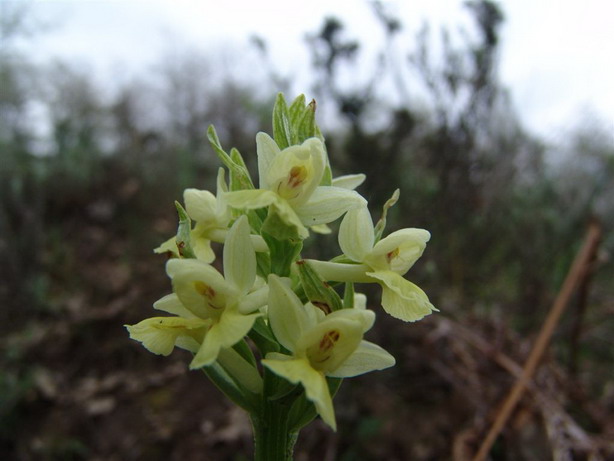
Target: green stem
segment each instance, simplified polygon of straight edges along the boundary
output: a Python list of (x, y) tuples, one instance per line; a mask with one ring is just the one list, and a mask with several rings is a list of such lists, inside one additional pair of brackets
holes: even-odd
[(267, 402), (264, 406), (262, 414), (258, 416), (253, 415), (252, 420), (254, 435), (254, 461), (293, 461), (293, 450), (298, 436), (298, 432), (289, 432), (289, 405), (276, 402)]
[(294, 448), (300, 428), (291, 429), (291, 409), (296, 398), (295, 394), (291, 392), (277, 398), (273, 396), (278, 395), (283, 388), (287, 387), (288, 383), (265, 368), (264, 373), (264, 388), (263, 397), (258, 413), (251, 414), (254, 437), (254, 461), (292, 461)]

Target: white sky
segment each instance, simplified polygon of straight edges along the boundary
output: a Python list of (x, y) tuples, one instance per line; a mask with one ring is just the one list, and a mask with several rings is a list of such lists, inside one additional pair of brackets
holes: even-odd
[[(347, 36), (359, 38), (363, 47), (365, 59), (375, 60), (368, 54), (381, 44), (382, 32), (366, 0), (313, 0), (309, 1), (249, 0), (200, 1), (194, 0), (99, 0), (31, 0), (31, 10), (39, 21), (53, 26), (29, 45), (34, 57), (43, 61), (53, 57), (75, 60), (90, 66), (98, 81), (110, 79), (126, 80), (135, 75), (145, 75), (164, 53), (175, 47), (194, 46), (213, 56), (232, 50), (246, 49), (248, 36), (256, 34), (266, 39), (275, 65), (284, 74), (300, 78), (309, 68), (309, 56), (304, 38), (306, 33), (317, 31), (325, 15), (338, 16), (345, 23)], [(502, 2), (506, 21), (502, 31), (501, 78), (511, 92), (515, 106), (526, 126), (549, 139), (578, 124), (578, 119), (595, 116), (614, 129), (614, 28), (611, 24), (614, 3), (601, 0), (508, 0)], [(407, 0), (384, 2), (397, 12), (407, 35), (398, 43), (400, 51), (413, 48), (412, 38), (424, 19), (431, 22), (433, 33), (444, 23), (456, 31), (459, 25), (468, 25), (471, 21), (460, 0)], [(294, 88), (308, 93), (309, 88)]]

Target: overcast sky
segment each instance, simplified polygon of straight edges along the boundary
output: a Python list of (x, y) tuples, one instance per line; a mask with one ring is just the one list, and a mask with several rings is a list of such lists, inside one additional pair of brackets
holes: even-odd
[[(99, 0), (34, 0), (29, 2), (36, 19), (51, 27), (32, 41), (29, 49), (37, 59), (43, 61), (53, 57), (75, 60), (90, 68), (99, 81), (115, 78), (124, 80), (151, 71), (152, 65), (172, 47), (195, 46), (213, 55), (247, 48), (248, 37), (256, 34), (266, 39), (275, 65), (282, 73), (298, 78), (309, 69), (309, 57), (304, 37), (306, 33), (317, 31), (325, 16), (332, 15), (342, 18), (349, 36), (361, 39), (364, 59), (381, 44), (382, 34), (367, 0), (312, 0), (308, 2), (269, 0), (226, 0), (222, 1), (194, 0)], [(614, 131), (614, 28), (611, 21), (614, 3), (601, 0), (509, 0), (501, 2), (506, 18), (502, 34), (500, 77), (511, 91), (515, 107), (526, 125), (546, 138), (551, 138), (576, 125), (579, 118), (597, 117)], [(470, 19), (460, 0), (406, 0), (385, 2), (397, 14), (404, 26), (405, 37), (399, 41), (400, 49), (409, 49), (414, 35), (424, 20), (430, 21), (435, 31), (443, 24), (455, 31), (461, 25), (470, 26)], [(295, 88), (308, 93), (309, 88)]]

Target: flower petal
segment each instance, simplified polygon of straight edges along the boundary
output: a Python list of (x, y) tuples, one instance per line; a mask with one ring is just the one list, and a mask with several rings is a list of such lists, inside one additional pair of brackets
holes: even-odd
[(308, 259), (308, 261), (312, 268), (316, 270), (320, 277), (325, 281), (351, 282), (364, 283), (372, 282), (372, 279), (365, 274), (372, 269), (363, 264), (350, 264)]
[(126, 325), (130, 335), (130, 338), (141, 342), (146, 349), (155, 354), (162, 355), (169, 355), (172, 351), (179, 335), (193, 336), (202, 336), (209, 323), (201, 319), (187, 319), (179, 317), (154, 317), (142, 321), (135, 325)]
[(239, 209), (254, 209), (265, 208), (279, 200), (279, 197), (272, 191), (264, 189), (257, 189), (253, 190), (243, 190), (228, 192), (223, 196), (229, 206)]
[(171, 238), (164, 242), (158, 247), (154, 249), (154, 253), (158, 254), (162, 254), (169, 253), (174, 257), (179, 258), (180, 256), (176, 241), (176, 236), (171, 237)]
[(367, 297), (365, 294), (356, 292), (355, 294), (354, 292), (354, 308), (357, 309), (361, 309), (366, 310), (367, 306)]
[[(175, 346), (181, 349), (183, 349), (193, 353), (194, 354), (200, 349), (202, 342), (202, 338), (196, 338), (191, 336), (181, 335), (177, 337), (175, 342)], [(202, 337), (206, 333), (203, 328)]]
[(172, 278), (173, 289), (183, 305), (195, 315), (201, 318), (217, 318), (226, 306), (235, 302), (238, 294), (236, 288), (225, 280), (219, 272), (210, 265), (195, 259), (172, 259), (167, 262), (166, 267), (168, 275)]
[(437, 310), (430, 302), (426, 294), (418, 286), (407, 280), (397, 273), (390, 271), (375, 271), (366, 274), (380, 281), (383, 289), (382, 294), (382, 306), (387, 313), (396, 318), (406, 321), (411, 322), (419, 320)]
[(332, 186), (338, 187), (350, 190), (354, 190), (358, 187), (365, 181), (366, 177), (364, 174), (353, 174), (349, 175), (345, 175), (337, 177), (332, 179)]
[(266, 359), (262, 360), (262, 364), (278, 375), (283, 377), (289, 381), (296, 384), (301, 383), (305, 390), (307, 398), (314, 403), (317, 411), (325, 422), (334, 430), (336, 430), (336, 424), (333, 405), (332, 401), (326, 380), (323, 374), (313, 369), (307, 360), (301, 359), (280, 360), (272, 359)]
[(212, 263), (215, 259), (215, 253), (211, 247), (211, 240), (206, 237), (210, 229), (205, 229), (203, 223), (197, 223), (191, 234), (191, 240), (192, 248), (195, 254), (196, 258), (206, 263)]
[(377, 243), (363, 261), (377, 271), (384, 270), (391, 270), (402, 275), (406, 273), (422, 254), (430, 237), (430, 233), (424, 229), (406, 228), (392, 233)]
[(310, 320), (303, 305), (297, 296), (281, 278), (273, 274), (269, 275), (269, 287), (268, 316), (271, 327), (275, 336), (281, 345), (290, 351), (294, 352), (297, 339), (309, 328), (314, 325)]
[(311, 226), (310, 229), (315, 233), (326, 235), (331, 234), (332, 230), (329, 226), (325, 224), (320, 224), (322, 225)]
[(281, 151), (273, 139), (267, 134), (263, 132), (259, 132), (256, 136), (257, 155), (258, 159), (259, 183), (259, 189), (267, 189), (268, 185), (266, 179), (266, 174), (269, 170), (271, 164), (276, 157)]
[(367, 254), (373, 249), (374, 241), (374, 228), (368, 208), (366, 206), (350, 209), (345, 215), (341, 223), (338, 236), (339, 244), (344, 254), (354, 261), (358, 262), (362, 262)]
[(224, 228), (230, 217), (230, 213), (227, 206), (225, 199), (224, 200), (225, 195), (228, 191), (228, 186), (225, 179), (225, 169), (221, 167), (218, 170), (217, 181), (216, 179), (217, 187), (216, 196), (217, 202), (217, 206), (216, 211), (218, 223)]
[(220, 349), (231, 347), (245, 337), (252, 327), (255, 320), (260, 314), (243, 315), (234, 309), (229, 308), (224, 310), (218, 322), (214, 322), (206, 334), (201, 347), (190, 364), (190, 369), (200, 368), (211, 364), (217, 359)]
[(347, 319), (360, 323), (362, 327), (362, 334), (370, 329), (371, 329), (375, 321), (375, 312), (372, 311), (365, 308), (356, 307), (352, 309), (342, 309), (338, 311), (333, 312), (326, 317), (327, 320), (330, 320), (338, 318)]
[(299, 237), (304, 239), (308, 237), (309, 233), (307, 229), (303, 224), (292, 207), (287, 201), (282, 199), (279, 199), (271, 205), (274, 213), (276, 213), (283, 222), (295, 228), (297, 232)]
[(231, 347), (221, 349), (218, 355), (218, 362), (224, 369), (230, 375), (244, 387), (254, 393), (261, 393), (263, 386), (263, 380), (255, 366), (250, 363)]
[(338, 218), (350, 209), (359, 206), (366, 205), (366, 200), (361, 196), (357, 192), (337, 187), (329, 186), (319, 186), (313, 193), (307, 202), (295, 208), (296, 213), (303, 224), (311, 226), (330, 223)]
[[(357, 348), (363, 337), (363, 324), (355, 318), (339, 316), (331, 318), (332, 313), (317, 325), (298, 338), (296, 345), (295, 357), (307, 357), (312, 367), (326, 374), (338, 368)], [(364, 312), (352, 309), (345, 309), (340, 311), (336, 311), (335, 314), (345, 311)]]
[(205, 223), (211, 223), (216, 221), (217, 204), (217, 200), (214, 194), (206, 190), (199, 190), (192, 188), (184, 190), (184, 201), (186, 210), (190, 218), (195, 221)]
[(192, 312), (185, 308), (175, 293), (171, 293), (163, 297), (157, 301), (153, 305), (154, 309), (160, 310), (169, 313), (182, 317), (190, 319), (191, 318), (197, 318)]
[[(237, 307), (240, 313), (245, 314), (249, 314), (254, 312), (262, 308), (267, 305), (268, 300), (269, 286), (265, 284), (259, 288), (255, 289), (244, 296), (239, 300)], [(257, 282), (263, 279), (257, 279), (256, 282)]]
[(244, 214), (236, 221), (228, 232), (224, 248), (223, 257), (225, 279), (236, 287), (241, 294), (247, 293), (252, 287), (256, 278), (256, 256), (250, 236), (250, 227), (246, 216)]
[(340, 367), (331, 372), (327, 373), (328, 376), (342, 378), (351, 377), (377, 370), (381, 370), (392, 366), (396, 363), (395, 358), (381, 347), (373, 343), (363, 340), (353, 354), (342, 363)]
[(325, 168), (326, 156), (321, 139), (313, 137), (306, 140), (300, 145), (293, 145), (280, 152), (271, 163), (266, 174), (267, 187), (289, 202), (294, 208), (306, 202), (320, 183)]

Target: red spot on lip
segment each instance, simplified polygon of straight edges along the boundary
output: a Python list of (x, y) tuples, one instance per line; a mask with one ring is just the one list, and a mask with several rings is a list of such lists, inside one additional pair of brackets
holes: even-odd
[(295, 166), (291, 168), (290, 173), (288, 180), (288, 185), (293, 188), (297, 187), (304, 181), (304, 177), (303, 168), (302, 168), (298, 166)]
[(389, 263), (395, 258), (399, 255), (399, 249), (397, 248), (387, 253), (386, 256), (387, 262)]
[(321, 352), (327, 352), (331, 350), (339, 339), (341, 334), (336, 330), (332, 330), (325, 333), (319, 343), (319, 348)]
[(218, 309), (222, 306), (216, 306), (213, 302), (216, 295), (216, 291), (212, 287), (201, 281), (195, 281), (194, 284), (195, 290), (206, 299), (206, 303), (213, 309)]

